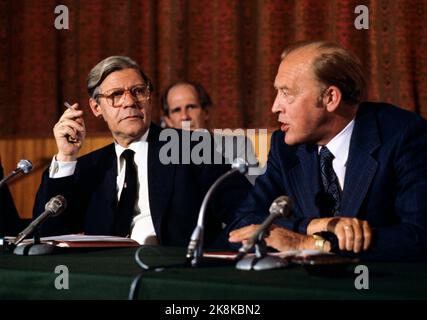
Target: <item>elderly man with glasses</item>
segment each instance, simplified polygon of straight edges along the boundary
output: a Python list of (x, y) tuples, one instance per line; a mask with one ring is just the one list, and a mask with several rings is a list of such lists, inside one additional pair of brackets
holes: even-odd
[[(155, 244), (181, 246), (187, 245), (195, 225), (202, 200), (208, 189), (218, 177), (230, 169), (229, 165), (205, 163), (196, 165), (192, 162), (188, 164), (165, 163), (161, 157), (161, 149), (167, 143), (160, 138), (161, 129), (151, 122), (151, 96), (153, 88), (149, 79), (134, 61), (127, 57), (113, 56), (102, 60), (90, 71), (87, 82), (90, 108), (93, 114), (106, 122), (115, 142), (79, 158), (78, 153), (85, 139), (86, 132), (83, 117), (84, 112), (76, 103), (67, 109), (53, 129), (58, 149), (49, 169), (44, 173), (34, 209), (34, 218), (43, 212), (45, 203), (53, 196), (60, 194), (67, 198), (68, 208), (62, 215), (46, 221), (41, 230), (42, 235), (77, 233), (124, 236), (128, 236), (143, 244)], [(244, 177), (234, 175), (216, 195), (207, 216), (205, 241), (207, 245), (219, 247), (227, 242), (222, 228), (235, 218), (229, 215), (239, 204), (250, 186)], [(179, 138), (177, 145), (182, 143), (182, 131), (173, 129)]]

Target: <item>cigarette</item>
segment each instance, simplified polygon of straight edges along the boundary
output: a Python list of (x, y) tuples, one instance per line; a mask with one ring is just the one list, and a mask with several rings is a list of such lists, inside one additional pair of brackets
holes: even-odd
[[(79, 140), (75, 137), (72, 137), (68, 135), (67, 138), (68, 142), (73, 143), (77, 143), (78, 141)], [(66, 100), (64, 103), (64, 106), (68, 108), (68, 109), (72, 109), (72, 107)]]

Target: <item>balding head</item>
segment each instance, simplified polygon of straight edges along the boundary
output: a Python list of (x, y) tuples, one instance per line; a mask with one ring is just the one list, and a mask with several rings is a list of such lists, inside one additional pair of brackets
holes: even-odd
[(335, 43), (323, 41), (311, 41), (309, 42), (299, 42), (285, 49), (281, 56), (282, 60), (292, 55), (307, 55), (311, 57), (310, 62), (314, 75), (321, 84), (325, 86), (336, 86), (342, 92), (342, 100), (345, 104), (352, 105), (358, 104), (365, 99), (367, 87), (366, 79), (359, 59), (347, 50)]
[(162, 96), (162, 100), (161, 102), (165, 116), (164, 119), (168, 127), (178, 128), (182, 128), (183, 121), (190, 121), (190, 126), (191, 130), (201, 129), (203, 128), (208, 129), (208, 117), (209, 119), (208, 108), (212, 105), (211, 100), (208, 94), (202, 85), (194, 82), (184, 81), (179, 81), (167, 87)]

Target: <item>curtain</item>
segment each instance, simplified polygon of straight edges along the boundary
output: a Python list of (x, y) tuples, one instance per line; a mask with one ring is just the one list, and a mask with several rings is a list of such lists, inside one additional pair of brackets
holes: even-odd
[[(87, 103), (86, 80), (87, 74), (96, 63), (109, 55), (127, 55), (137, 61), (154, 83), (153, 119), (158, 122), (160, 115), (159, 97), (163, 88), (173, 81), (184, 79), (200, 82), (209, 92), (214, 103), (210, 113), (211, 128), (270, 128), (276, 126), (276, 120), (270, 111), (275, 95), (273, 84), (282, 51), (285, 46), (299, 40), (324, 39), (337, 42), (357, 54), (364, 64), (369, 82), (369, 100), (385, 101), (416, 112), (427, 119), (427, 0), (360, 1), (356, 0), (328, 1), (311, 0), (291, 1), (267, 0), (92, 0), (0, 0), (0, 137), (52, 137), (52, 128), (64, 110), (63, 102), (79, 102), (84, 111), (88, 135), (106, 134), (108, 130), (103, 122), (92, 115)], [(357, 5), (365, 5), (369, 10), (369, 30), (358, 30), (353, 23), (358, 15), (354, 12)], [(54, 25), (57, 5), (65, 5), (69, 10), (69, 29), (57, 30)]]

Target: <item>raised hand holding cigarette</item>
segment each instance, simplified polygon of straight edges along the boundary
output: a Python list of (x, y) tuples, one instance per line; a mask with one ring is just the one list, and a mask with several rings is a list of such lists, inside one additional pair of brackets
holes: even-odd
[(83, 111), (78, 108), (79, 107), (77, 103), (71, 105), (67, 102), (63, 103), (67, 108), (53, 129), (58, 149), (57, 160), (60, 161), (73, 161), (77, 159), (77, 155), (84, 141), (86, 132), (83, 117)]

